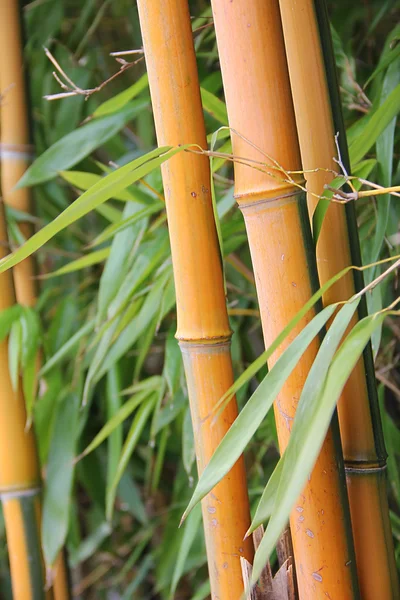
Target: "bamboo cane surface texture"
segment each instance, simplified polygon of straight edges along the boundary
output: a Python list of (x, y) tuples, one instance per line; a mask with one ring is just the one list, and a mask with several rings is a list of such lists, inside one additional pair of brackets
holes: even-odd
[[(22, 212), (30, 213), (30, 192), (29, 188), (13, 189), (29, 165), (32, 149), (29, 143), (29, 131), (26, 102), (26, 95), (22, 56), (22, 45), (18, 4), (17, 0), (2, 0), (0, 8), (0, 26), (1, 30), (0, 41), (0, 89), (2, 94), (0, 115), (1, 167), (1, 187), (3, 199), (5, 203)], [(13, 269), (16, 292), (19, 302), (29, 306), (34, 306), (36, 298), (34, 280), (34, 264), (32, 258), (27, 258)], [(31, 223), (24, 222), (19, 224), (22, 234), (26, 237), (31, 236)]]
[[(343, 391), (338, 407), (340, 427), (347, 479), (361, 595), (367, 600), (377, 598), (389, 600), (398, 597), (399, 591), (394, 556), (386, 487), (386, 476), (380, 471), (385, 464), (385, 457), (376, 438), (376, 430), (380, 428), (379, 409), (375, 405), (373, 414), (370, 403), (376, 402), (376, 395), (372, 393), (370, 399), (365, 373), (365, 366), (363, 358), (357, 365)], [(332, 181), (333, 175), (328, 170), (338, 171), (334, 128), (324, 61), (313, 0), (280, 0), (280, 4), (296, 119), (303, 165), (307, 182), (309, 211), (312, 216), (325, 185)], [(317, 262), (320, 280), (322, 285), (338, 272), (353, 263), (345, 206), (331, 203), (324, 220), (317, 246)], [(348, 299), (355, 291), (353, 275), (349, 273), (327, 292), (323, 300), (327, 304)], [(377, 422), (373, 421), (372, 414), (378, 417)]]
[[(214, 0), (212, 4), (230, 126), (249, 140), (250, 144), (233, 132), (233, 155), (267, 163), (269, 174), (242, 164), (235, 164), (235, 193), (245, 218), (256, 281), (265, 341), (267, 347), (309, 298), (313, 289), (314, 267), (310, 251), (310, 233), (305, 202), (294, 185), (288, 185), (273, 167), (277, 163), (287, 169), (300, 170), (301, 166), (280, 18), (278, 1), (257, 0), (251, 3), (243, 1)], [(352, 561), (353, 553), (348, 514), (348, 503), (341, 473), (337, 463), (337, 436), (329, 432), (313, 472), (291, 516), (291, 527), (300, 599), (350, 598), (358, 597)], [(287, 444), (298, 399), (318, 347), (316, 340), (304, 355), (298, 366), (286, 383), (275, 404), (275, 412), (281, 452)], [(271, 359), (270, 366), (311, 317), (310, 313)]]
[[(162, 170), (176, 291), (178, 324), (177, 335), (182, 351), (189, 393), (195, 441), (198, 470), (200, 474), (217, 446), (237, 415), (236, 399), (231, 402), (212, 427), (212, 411), (216, 403), (233, 382), (230, 343), (231, 330), (228, 322), (221, 260), (211, 201), (209, 160), (204, 156), (186, 152), (177, 155), (162, 166)], [(139, 0), (138, 5), (157, 136), (159, 145), (197, 144), (203, 148), (207, 147), (189, 13), (187, 0)], [(202, 507), (212, 596), (214, 600), (239, 599), (243, 591), (240, 556), (252, 562), (253, 548), (251, 540), (242, 541), (250, 520), (244, 464), (241, 458), (229, 473), (202, 502)]]
[[(29, 188), (15, 189), (17, 183), (29, 165), (33, 150), (29, 143), (30, 139), (24, 72), (19, 6), (17, 0), (3, 0), (0, 4), (0, 91), (2, 95), (0, 110), (1, 193), (5, 204), (25, 213), (31, 213), (31, 202)], [(15, 435), (14, 442), (18, 444), (18, 454), (12, 452), (11, 440), (4, 438), (5, 444), (11, 456), (19, 456), (26, 468), (12, 466), (17, 477), (16, 487), (40, 487), (38, 460), (36, 453), (33, 430), (25, 431), (26, 417), (24, 400), (21, 389), (17, 391), (19, 416), (10, 431)], [(1, 288), (4, 295), (4, 308), (11, 306), (17, 301), (21, 304), (32, 307), (36, 302), (36, 292), (34, 260), (30, 257), (13, 268), (12, 277), (10, 272), (1, 275), (2, 280), (9, 279)], [(24, 588), (32, 583), (23, 574), (21, 564), (25, 559), (33, 563), (41, 557), (40, 545), (30, 549), (25, 547), (23, 537), (27, 534), (16, 525), (11, 527), (15, 534), (7, 526), (7, 533), (10, 561), (15, 563), (13, 579), (13, 592), (16, 599), (30, 597)], [(54, 586), (56, 600), (68, 600), (69, 596), (66, 569), (62, 553), (56, 561), (56, 572)], [(22, 508), (21, 502), (27, 504), (29, 500), (8, 499), (4, 504), (5, 516), (9, 515), (9, 524), (18, 522), (18, 515)], [(23, 221), (19, 226), (23, 237), (29, 237), (32, 233), (32, 224)], [(38, 524), (40, 521), (40, 497), (36, 491), (35, 502)], [(7, 241), (7, 236), (2, 215), (1, 239)], [(2, 467), (6, 469), (11, 461), (0, 458)], [(41, 531), (30, 531), (39, 540)], [(45, 583), (35, 582), (42, 590)], [(52, 598), (52, 592), (48, 591), (45, 598)], [(2, 393), (7, 385), (0, 382)], [(8, 369), (8, 362), (1, 361)], [(36, 552), (37, 556), (32, 556), (32, 551)]]

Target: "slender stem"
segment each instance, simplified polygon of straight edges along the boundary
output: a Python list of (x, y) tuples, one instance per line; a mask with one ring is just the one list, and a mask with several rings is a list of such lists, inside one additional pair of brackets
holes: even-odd
[[(227, 313), (223, 279), (222, 263), (213, 212), (209, 160), (204, 154), (181, 153), (163, 165), (162, 172), (171, 246), (176, 291), (178, 326), (177, 337), (182, 351), (189, 393), (196, 450), (198, 470), (202, 471), (222, 438), (237, 416), (236, 399), (232, 401), (214, 425), (207, 418), (216, 403), (233, 382), (230, 342), (231, 333)], [(205, 149), (207, 145), (189, 11), (187, 0), (138, 0), (138, 7), (158, 142), (162, 145), (194, 144)], [(250, 540), (242, 541), (249, 522), (249, 508), (244, 464), (241, 458), (229, 473), (203, 501), (202, 506), (212, 598), (239, 600), (243, 591), (240, 556), (252, 561), (253, 547)]]
[[(376, 393), (373, 366), (369, 349), (353, 372), (344, 390), (338, 406), (340, 426), (346, 470), (359, 580), (362, 598), (371, 599), (376, 598), (389, 599), (398, 597), (398, 587), (388, 513), (385, 477), (382, 473), (386, 457), (382, 436)], [(303, 164), (306, 174), (309, 212), (311, 216), (317, 203), (316, 198), (331, 181), (330, 171), (339, 160), (343, 171), (349, 172), (349, 164), (330, 37), (329, 25), (324, 0), (299, 0), (294, 3), (289, 0), (280, 0), (282, 21)], [(317, 243), (317, 262), (321, 285), (346, 266), (359, 263), (359, 251), (353, 254), (353, 248), (359, 244), (353, 204), (347, 207), (332, 203), (328, 208)], [(362, 276), (357, 278), (359, 286), (355, 287), (354, 276), (350, 273), (330, 289), (324, 298), (324, 303), (328, 304), (349, 298), (358, 289), (362, 288)], [(339, 131), (338, 148), (334, 142)]]
[[(316, 285), (316, 269), (305, 197), (296, 185), (301, 181), (301, 175), (291, 176), (293, 172), (301, 173), (301, 164), (278, 4), (277, 0), (260, 0), (246, 1), (213, 0), (212, 5), (230, 126), (242, 136), (232, 135), (233, 154), (260, 161), (264, 156), (272, 167), (283, 164), (286, 182), (235, 162), (235, 194), (245, 219), (255, 276), (266, 348), (311, 296)], [(347, 494), (345, 485), (337, 423), (335, 418), (313, 472), (292, 513), (290, 521), (300, 598), (358, 598)], [(281, 452), (287, 446), (298, 398), (319, 346), (316, 340), (302, 358), (298, 366), (286, 383), (275, 404), (275, 415)], [(293, 333), (293, 337), (313, 316), (311, 311)], [(272, 357), (272, 365), (287, 345), (283, 344)], [(253, 143), (248, 144), (244, 136)]]
[[(0, 108), (0, 132), (1, 192), (5, 203), (25, 213), (31, 213), (31, 200), (28, 187), (17, 191), (14, 187), (29, 165), (32, 155), (32, 148), (29, 142), (29, 129), (26, 102), (19, 7), (17, 0), (1, 0), (0, 5), (0, 90), (2, 97)], [(44, 596), (44, 584), (41, 576), (32, 576), (42, 570), (40, 535), (40, 494), (35, 496), (35, 507), (30, 518), (20, 519), (20, 513), (24, 515), (31, 505), (24, 494), (20, 499), (17, 494), (15, 498), (4, 501), (5, 518), (14, 592), (14, 598), (24, 600), (29, 598), (25, 591), (30, 585), (32, 598)], [(0, 407), (2, 428), (0, 435), (4, 440), (0, 457), (1, 473), (6, 469), (5, 463), (16, 455), (13, 450), (15, 439), (20, 445), (15, 449), (25, 467), (13, 462), (14, 480), (11, 485), (12, 489), (26, 491), (32, 486), (35, 490), (40, 486), (39, 469), (33, 430), (25, 431), (26, 420), (25, 403), (21, 390), (14, 392), (8, 382), (8, 359), (1, 360), (0, 395), (5, 404)], [(27, 258), (13, 269), (13, 282), (10, 275), (1, 275), (2, 300), (0, 310), (18, 303), (33, 307), (36, 301), (35, 271), (33, 258)], [(55, 600), (65, 600), (69, 599), (66, 571), (62, 554), (56, 562)], [(28, 237), (33, 233), (31, 222), (23, 222), (18, 225), (24, 237)], [(8, 244), (4, 216), (1, 212), (0, 239)], [(25, 561), (32, 567), (29, 571), (32, 577), (22, 575), (19, 563)], [(10, 484), (0, 476), (0, 491), (8, 490)], [(14, 419), (9, 406), (14, 406), (15, 412)], [(45, 596), (50, 599), (53, 595), (50, 590)], [(6, 352), (7, 344), (5, 340), (2, 351)], [(8, 431), (3, 437), (4, 427)], [(36, 521), (32, 521), (32, 515), (36, 517)]]

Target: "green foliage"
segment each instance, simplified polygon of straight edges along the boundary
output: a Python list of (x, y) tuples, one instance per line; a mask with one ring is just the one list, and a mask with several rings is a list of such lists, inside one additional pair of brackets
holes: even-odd
[[(211, 158), (215, 207), (226, 278), (227, 297), (234, 337), (232, 347), (240, 415), (214, 455), (197, 486), (193, 434), (182, 362), (175, 335), (176, 325), (175, 295), (159, 165), (184, 148), (156, 148), (144, 61), (125, 55), (136, 63), (92, 94), (47, 101), (42, 96), (63, 92), (51, 74), (54, 69), (41, 48), (45, 43), (68, 75), (81, 89), (95, 89), (120, 69), (108, 52), (141, 47), (136, 6), (127, 0), (104, 3), (48, 0), (26, 5), (26, 62), (30, 76), (32, 125), (37, 157), (20, 184), (32, 187), (36, 198), (35, 234), (0, 262), (3, 271), (33, 253), (38, 263), (41, 293), (36, 310), (16, 306), (0, 313), (0, 339), (10, 336), (10, 369), (15, 387), (21, 374), (29, 415), (34, 422), (45, 480), (42, 540), (47, 565), (52, 565), (60, 548), (65, 544), (75, 580), (89, 581), (81, 597), (104, 599), (113, 593), (117, 598), (204, 599), (209, 595), (204, 542), (198, 505), (180, 530), (178, 526), (186, 506), (192, 507), (230, 468), (244, 450), (254, 518), (252, 527), (270, 520), (256, 559), (256, 570), (264, 563), (315, 460), (342, 386), (371, 335), (380, 387), (383, 426), (389, 454), (388, 471), (397, 560), (400, 567), (400, 523), (399, 426), (398, 325), (381, 315), (367, 318), (345, 335), (356, 302), (342, 306), (326, 336), (302, 394), (289, 446), (279, 462), (271, 404), (305, 349), (336, 311), (334, 306), (321, 311), (292, 343), (267, 375), (265, 361), (321, 296), (321, 289), (265, 354), (243, 218), (234, 207), (232, 163), (221, 157)], [(400, 110), (399, 74), (400, 68), (398, 9), (393, 2), (349, 3), (342, 0), (331, 4), (335, 49), (354, 174), (385, 186), (400, 185), (398, 114)], [(213, 27), (198, 30), (195, 39), (209, 145), (220, 152), (231, 152), (226, 112)], [(364, 263), (386, 259), (400, 254), (400, 206), (397, 198), (386, 195), (357, 201), (356, 206)], [(398, 296), (395, 278), (388, 278), (366, 295), (372, 312), (388, 307)], [(202, 27), (211, 10), (196, 0), (190, 4), (194, 28)], [(0, 553), (0, 587), (7, 597), (8, 581), (6, 556)], [(316, 239), (328, 204), (322, 200), (313, 218)], [(17, 233), (17, 223), (31, 217), (8, 210), (10, 233)], [(387, 266), (380, 264), (366, 272), (367, 282), (380, 275)], [(35, 366), (39, 351), (43, 361), (37, 380)]]

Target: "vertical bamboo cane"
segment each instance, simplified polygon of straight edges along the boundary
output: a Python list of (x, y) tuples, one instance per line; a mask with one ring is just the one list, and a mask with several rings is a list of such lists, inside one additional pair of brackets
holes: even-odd
[[(214, 18), (230, 126), (249, 140), (250, 144), (233, 132), (233, 155), (267, 163), (272, 170), (267, 154), (286, 169), (297, 170), (301, 168), (300, 157), (278, 4), (278, 0), (234, 0), (212, 0)], [(235, 163), (235, 194), (245, 220), (255, 275), (265, 341), (267, 347), (312, 294), (316, 273), (305, 197), (295, 186), (246, 165)], [(351, 532), (337, 423), (335, 418), (311, 476), (290, 518), (300, 599), (352, 598), (358, 597)], [(298, 398), (319, 345), (316, 340), (303, 357), (295, 371), (286, 383), (275, 404), (275, 413), (281, 452), (286, 448)], [(286, 346), (312, 316), (311, 312), (291, 337), (272, 357), (272, 365)]]
[[(177, 337), (182, 351), (189, 392), (198, 469), (201, 473), (217, 446), (237, 415), (236, 400), (232, 401), (212, 427), (210, 415), (215, 404), (233, 382), (230, 348), (231, 331), (229, 325), (224, 291), (222, 267), (210, 193), (210, 172), (208, 159), (204, 156), (187, 153), (181, 153), (163, 165), (162, 171), (170, 236), (177, 300), (178, 324)], [(188, 5), (186, 0), (139, 0), (138, 5), (158, 142), (160, 145), (197, 144), (203, 148), (207, 147)], [(243, 590), (240, 561), (241, 556), (252, 561), (253, 545), (243, 541), (249, 519), (249, 511), (244, 463), (242, 457), (229, 473), (203, 501), (202, 505), (212, 597), (216, 600), (239, 600)]]
[[(17, 190), (13, 189), (29, 165), (32, 150), (29, 144), (29, 129), (26, 105), (26, 95), (23, 69), (22, 42), (19, 11), (17, 0), (1, 0), (0, 7), (0, 88), (2, 95), (0, 110), (1, 187), (3, 202), (23, 212), (30, 213), (31, 205), (29, 188)], [(34, 306), (36, 299), (36, 292), (34, 278), (34, 263), (32, 258), (28, 258), (12, 269), (17, 302), (26, 306)], [(65, 600), (69, 598), (65, 563), (61, 554), (55, 565), (54, 591), (56, 600)], [(26, 238), (32, 234), (31, 223), (20, 223), (21, 232)], [(28, 433), (29, 445), (34, 444), (33, 433)], [(12, 579), (22, 580), (19, 569)], [(21, 432), (24, 432), (25, 422), (20, 422)], [(40, 545), (36, 549), (39, 557), (41, 556)], [(5, 235), (0, 239), (7, 240)], [(37, 508), (38, 516), (41, 508)], [(23, 444), (20, 451), (23, 452)]]
[[(400, 597), (390, 527), (385, 475), (386, 457), (382, 434), (370, 348), (352, 374), (343, 392), (338, 409), (350, 504), (361, 598), (387, 600)], [(341, 125), (333, 122), (326, 70), (332, 73), (330, 85), (337, 89), (329, 27), (324, 0), (280, 1), (281, 12), (303, 167), (306, 171), (318, 168), (338, 170), (338, 166), (333, 159), (337, 154), (333, 135), (340, 129), (340, 144), (345, 148), (345, 133)], [(358, 236), (353, 205), (346, 207), (332, 203), (327, 211), (317, 245), (317, 261), (321, 284), (350, 264), (359, 264), (359, 248), (351, 248), (347, 219), (352, 226), (352, 244), (358, 246)], [(314, 195), (323, 195), (325, 185), (332, 181), (332, 175), (324, 171), (306, 173), (309, 211), (311, 217), (319, 200)], [(354, 277), (350, 274), (329, 290), (323, 302), (328, 304), (349, 298), (355, 291)], [(323, 21), (323, 43), (327, 48), (324, 56), (318, 26), (316, 10)], [(366, 371), (373, 374), (367, 380)]]
[[(44, 573), (40, 549), (40, 478), (33, 431), (25, 431), (26, 419), (25, 404), (21, 389), (14, 391), (10, 380), (8, 358), (8, 343), (5, 339), (0, 345), (0, 490), (5, 522), (13, 589), (14, 600), (31, 600), (44, 597)], [(15, 298), (11, 271), (0, 274), (0, 312), (14, 305)], [(1, 206), (0, 222), (1, 258), (7, 254), (7, 239), (3, 207)], [(51, 594), (46, 594), (47, 599), (53, 598)]]

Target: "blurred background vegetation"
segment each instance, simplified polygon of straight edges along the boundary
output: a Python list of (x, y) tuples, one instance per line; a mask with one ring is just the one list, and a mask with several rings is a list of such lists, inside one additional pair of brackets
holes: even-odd
[[(45, 550), (50, 557), (65, 542), (75, 598), (200, 600), (208, 597), (206, 558), (199, 510), (195, 511), (181, 530), (177, 526), (197, 478), (187, 394), (179, 349), (175, 340), (176, 314), (168, 236), (160, 173), (156, 172), (56, 236), (36, 254), (41, 293), (38, 305), (42, 326), (35, 334), (35, 343), (42, 348), (44, 359), (34, 419), (46, 484), (44, 500), (45, 526)], [(67, 172), (35, 187), (35, 223), (38, 228), (52, 220), (103, 173), (154, 148), (155, 134), (142, 54), (124, 55), (122, 65), (110, 53), (142, 48), (136, 5), (130, 0), (34, 0), (23, 7), (26, 70), (29, 78), (32, 133), (37, 157), (54, 144), (53, 157)], [(328, 1), (349, 141), (360, 135), (373, 114), (400, 81), (400, 24), (400, 6), (393, 0)], [(243, 220), (233, 201), (232, 165), (220, 161), (214, 179), (222, 230), (229, 312), (234, 332), (232, 350), (236, 376), (262, 352), (263, 345), (254, 284)], [(400, 325), (389, 318), (373, 340), (388, 460), (391, 514), (397, 563), (400, 567), (400, 375), (399, 371)], [(190, 1), (208, 134), (227, 122), (210, 4), (204, 0)], [(400, 204), (396, 198), (379, 200), (368, 198), (356, 203), (364, 263), (400, 252)], [(279, 457), (272, 411), (245, 452), (250, 494), (254, 504)], [(383, 185), (400, 185), (400, 159), (399, 130), (395, 119), (369, 152), (360, 175)], [(79, 89), (97, 91), (49, 101), (43, 97), (64, 92), (51, 73), (56, 69), (44, 52), (44, 45)], [(389, 304), (398, 293), (397, 278), (375, 289), (368, 299), (374, 311)], [(6, 600), (11, 597), (4, 531), (1, 527), (0, 594)], [(73, 465), (72, 459), (84, 451), (108, 422), (112, 433), (92, 445), (93, 450)], [(17, 224), (21, 214), (8, 210), (9, 226), (15, 245), (22, 242)], [(91, 120), (91, 133), (78, 137), (72, 133), (96, 112), (104, 118)], [(256, 379), (238, 392), (240, 406), (257, 385)], [(385, 57), (389, 48), (399, 50), (389, 64)], [(129, 88), (127, 104), (120, 94)], [(126, 406), (123, 420), (119, 418), (121, 405)], [(123, 72), (103, 86), (121, 68)]]

